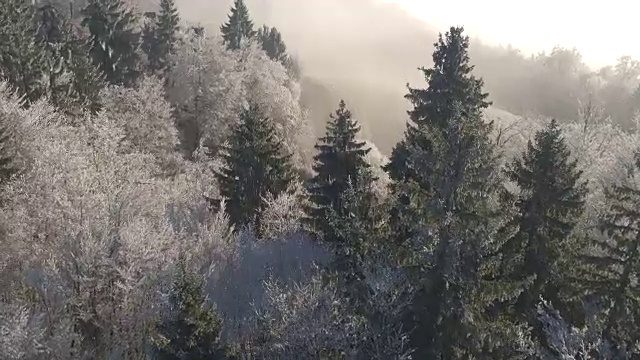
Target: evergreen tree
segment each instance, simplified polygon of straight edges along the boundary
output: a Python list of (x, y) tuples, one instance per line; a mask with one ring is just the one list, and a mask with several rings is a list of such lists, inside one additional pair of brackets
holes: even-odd
[(222, 321), (207, 301), (204, 291), (204, 281), (200, 276), (187, 268), (186, 260), (181, 256), (170, 296), (171, 312), (168, 319), (161, 323), (159, 327), (159, 333), (162, 338), (156, 352), (157, 359), (168, 360), (205, 360), (226, 359), (225, 351), (219, 342)]
[(18, 169), (14, 163), (11, 145), (11, 130), (8, 124), (5, 113), (0, 113), (0, 186), (6, 184), (12, 177), (18, 173)]
[(104, 75), (100, 73), (99, 69), (92, 63), (91, 59), (87, 54), (86, 45), (83, 40), (75, 35), (70, 30), (65, 33), (68, 38), (65, 42), (64, 55), (70, 73), (73, 75), (71, 81), (71, 93), (70, 97), (74, 99), (80, 108), (86, 109), (95, 115), (101, 108), (99, 95), (105, 84)]
[(469, 44), (468, 38), (462, 35), (463, 28), (452, 28), (444, 40), (441, 35), (435, 46), (433, 57), (434, 67), (429, 69), (421, 68), (429, 86), (425, 89), (414, 89), (409, 87), (409, 93), (404, 97), (413, 103), (414, 109), (409, 111), (410, 121), (407, 125), (404, 139), (394, 147), (390, 161), (386, 168), (393, 180), (403, 180), (416, 179), (415, 171), (409, 159), (411, 153), (407, 147), (414, 146), (425, 149), (431, 145), (420, 130), (427, 126), (431, 127), (446, 128), (448, 122), (458, 113), (465, 117), (476, 118), (478, 123), (482, 113), (491, 103), (486, 101), (488, 94), (481, 91), (484, 84), (483, 80), (471, 75), (474, 68), (469, 62), (468, 48)]
[(414, 105), (404, 138), (394, 149), (386, 169), (394, 180), (393, 191), (399, 204), (393, 211), (394, 220), (415, 220), (416, 224), (400, 223), (393, 231), (409, 238), (402, 240), (413, 250), (407, 252), (413, 257), (405, 261), (412, 271), (417, 292), (409, 310), (407, 326), (414, 329), (411, 340), (417, 358), (438, 358), (447, 359), (471, 357), (480, 342), (478, 317), (473, 315), (477, 308), (476, 297), (479, 287), (479, 272), (485, 243), (492, 235), (492, 220), (494, 216), (489, 200), (495, 186), (495, 165), (492, 145), (488, 137), (493, 126), (484, 122), (481, 112), (490, 105), (486, 100), (488, 94), (482, 92), (483, 81), (473, 76), (468, 54), (469, 38), (463, 35), (463, 27), (451, 27), (444, 37), (440, 35), (433, 54), (434, 68), (422, 70), (428, 83), (427, 89), (410, 89), (407, 97)]
[(269, 57), (269, 58), (282, 64), (287, 67), (289, 66), (289, 59), (286, 46), (282, 39), (281, 33), (274, 27), (270, 28), (265, 25), (257, 31), (257, 37), (263, 49)]
[(160, 42), (158, 37), (157, 20), (157, 14), (154, 12), (148, 12), (144, 14), (144, 23), (141, 34), (141, 48), (147, 57), (147, 70), (150, 74), (154, 74), (161, 68), (160, 63)]
[(523, 154), (523, 158), (515, 160), (507, 169), (507, 177), (519, 187), (519, 194), (508, 194), (507, 198), (515, 205), (517, 215), (506, 227), (514, 227), (515, 231), (499, 247), (497, 252), (501, 259), (496, 279), (504, 284), (516, 284), (521, 292), (512, 303), (509, 311), (518, 321), (526, 321), (534, 327), (534, 338), (544, 339), (543, 329), (538, 326), (537, 315), (537, 306), (541, 297), (550, 302), (557, 308), (566, 309), (566, 304), (560, 295), (565, 288), (562, 267), (564, 247), (583, 210), (584, 197), (586, 193), (586, 183), (579, 184), (581, 172), (577, 170), (577, 162), (570, 159), (571, 154), (565, 143), (558, 125), (554, 119), (547, 127), (536, 134), (535, 143), (529, 142), (527, 151)]
[(98, 96), (103, 84), (99, 74), (87, 55), (81, 40), (74, 33), (71, 25), (58, 11), (54, 6), (48, 4), (38, 8), (37, 15), (38, 40), (42, 43), (47, 53), (45, 72), (49, 82), (47, 90), (50, 101), (61, 109), (68, 111), (88, 109), (95, 113), (99, 108), (99, 101)]
[(160, 0), (160, 11), (158, 15), (156, 26), (159, 42), (159, 63), (160, 69), (169, 70), (171, 66), (170, 61), (170, 55), (174, 53), (177, 41), (177, 35), (179, 31), (179, 27), (180, 19), (174, 0)]
[[(585, 291), (584, 295), (598, 299), (605, 308), (603, 336), (608, 340), (618, 345), (627, 344), (631, 346), (630, 351), (635, 351), (637, 356), (639, 349), (633, 349), (633, 345), (640, 343), (640, 332), (637, 325), (640, 320), (640, 285), (637, 280), (637, 274), (640, 274), (640, 215), (637, 211), (640, 207), (640, 192), (635, 185), (627, 184), (612, 187), (605, 192), (609, 206), (601, 221), (600, 227), (606, 237), (594, 239), (590, 253), (582, 256), (581, 266), (583, 275), (580, 280)], [(636, 169), (640, 169), (640, 151), (636, 155)]]
[(368, 294), (363, 272), (364, 263), (375, 248), (383, 246), (382, 239), (386, 238), (387, 232), (384, 210), (380, 208), (382, 204), (376, 196), (373, 189), (375, 179), (369, 166), (362, 166), (357, 168), (353, 176), (348, 179), (345, 187), (340, 194), (341, 205), (338, 209), (329, 207), (324, 215), (323, 220), (333, 237), (329, 243), (333, 250), (335, 256), (330, 266), (332, 271), (336, 271), (347, 297), (357, 305), (364, 303)]
[(253, 23), (250, 18), (248, 9), (244, 1), (245, 0), (234, 0), (234, 4), (231, 10), (231, 14), (229, 15), (228, 22), (221, 27), (221, 31), (223, 36), (223, 43), (226, 44), (229, 50), (235, 50), (240, 49), (242, 43), (253, 38), (256, 34), (253, 28)]
[[(314, 228), (322, 235), (326, 241), (337, 241), (332, 234), (331, 227), (327, 221), (327, 216), (330, 211), (334, 211), (339, 216), (345, 216), (345, 211), (341, 202), (344, 191), (348, 188), (350, 181), (356, 181), (356, 176), (361, 169), (370, 167), (365, 158), (370, 149), (365, 147), (367, 143), (357, 141), (356, 137), (361, 127), (353, 118), (344, 101), (340, 101), (339, 106), (335, 113), (330, 115), (331, 120), (328, 122), (326, 134), (315, 147), (319, 152), (314, 158), (315, 163), (313, 169), (317, 174), (311, 179), (309, 189), (312, 207), (307, 211)], [(357, 188), (359, 184), (352, 184)]]
[(235, 124), (227, 146), (224, 149), (223, 159), (225, 167), (216, 174), (219, 184), (221, 194), (227, 199), (226, 209), (232, 223), (237, 226), (250, 225), (258, 234), (261, 227), (261, 215), (265, 205), (264, 197), (268, 194), (276, 196), (287, 189), (293, 178), (293, 170), (290, 161), (291, 154), (284, 154), (282, 141), (277, 139), (274, 126), (268, 118), (263, 117), (257, 106), (251, 105), (241, 111), (239, 123)]
[(36, 18), (34, 8), (27, 2), (23, 0), (0, 0), (0, 49), (0, 78), (5, 80), (21, 95), (25, 96), (27, 102), (32, 102), (37, 100), (42, 96), (46, 94), (47, 82), (43, 75), (45, 71), (47, 55), (41, 42), (37, 40)]
[(82, 25), (89, 29), (90, 36), (89, 40), (90, 48), (89, 53), (94, 63), (104, 75), (107, 81), (112, 84), (119, 85), (132, 86), (140, 75), (139, 66), (139, 55), (137, 51), (140, 44), (140, 33), (136, 31), (137, 17), (132, 10), (128, 9), (126, 3), (122, 0), (90, 0), (88, 4), (82, 11), (83, 16)]
[(160, 0), (160, 12), (157, 14), (152, 12), (146, 14), (147, 21), (145, 23), (142, 33), (142, 48), (148, 59), (148, 65), (150, 73), (163, 72), (170, 71), (170, 55), (174, 53), (177, 40), (177, 34), (179, 30), (179, 26), (180, 18), (174, 0)]

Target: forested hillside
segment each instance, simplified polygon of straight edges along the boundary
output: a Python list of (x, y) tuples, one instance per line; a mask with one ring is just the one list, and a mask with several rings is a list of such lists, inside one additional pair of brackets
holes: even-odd
[[(475, 47), (461, 26), (415, 40), (419, 63), (402, 71), (413, 72), (417, 80), (396, 97), (390, 78), (356, 86), (362, 74), (334, 83), (307, 59), (293, 55), (287, 33), (269, 22), (267, 2), (235, 0), (216, 26), (187, 21), (173, 0), (161, 0), (158, 7), (136, 7), (126, 0), (87, 0), (73, 4), (0, 0), (0, 359), (635, 359), (640, 357), (640, 213), (640, 136), (635, 122), (640, 65), (626, 57), (614, 68), (595, 72), (583, 66), (577, 53), (560, 49), (528, 60), (514, 51)], [(362, 124), (373, 125), (384, 136), (394, 128), (367, 116), (381, 113), (387, 101), (402, 129), (385, 157), (363, 132)], [(346, 60), (332, 63), (337, 74), (351, 71)], [(399, 33), (378, 39), (381, 49)], [(496, 57), (513, 67), (491, 67)], [(366, 0), (348, 2), (369, 9)]]

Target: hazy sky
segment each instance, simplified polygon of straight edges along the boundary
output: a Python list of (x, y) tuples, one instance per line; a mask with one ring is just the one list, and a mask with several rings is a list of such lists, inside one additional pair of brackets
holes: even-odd
[(404, 0), (379, 0), (398, 3), (416, 17), (440, 28), (445, 28), (451, 25), (464, 25), (471, 35), (479, 37), (485, 41), (504, 45), (511, 44), (525, 52), (536, 52), (552, 49), (554, 45), (569, 47), (577, 47), (581, 52), (586, 63), (592, 66), (598, 66), (614, 63), (621, 55), (629, 55), (640, 60), (640, 23), (637, 18), (640, 11), (640, 1), (628, 0), (594, 0), (590, 1), (572, 0), (544, 0), (526, 1), (500, 0), (464, 0), (450, 1)]

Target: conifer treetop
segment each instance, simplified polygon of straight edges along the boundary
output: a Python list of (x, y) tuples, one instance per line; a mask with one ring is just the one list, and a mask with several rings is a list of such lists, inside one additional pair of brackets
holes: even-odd
[(234, 0), (234, 4), (228, 18), (228, 22), (222, 25), (221, 30), (223, 38), (223, 43), (226, 44), (229, 50), (235, 50), (240, 49), (242, 43), (247, 40), (253, 38), (256, 34), (253, 28), (253, 23), (250, 17), (249, 12), (244, 0)]

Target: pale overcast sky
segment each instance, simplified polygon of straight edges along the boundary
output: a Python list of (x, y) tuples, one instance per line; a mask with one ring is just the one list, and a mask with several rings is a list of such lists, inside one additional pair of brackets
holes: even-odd
[(510, 43), (527, 53), (553, 49), (554, 45), (578, 48), (589, 65), (596, 66), (615, 63), (616, 59), (623, 55), (630, 55), (640, 61), (640, 0), (593, 0), (589, 1), (571, 0), (539, 0), (531, 1), (509, 0), (469, 0), (445, 1), (413, 0), (379, 0), (397, 3), (418, 18), (445, 30), (449, 25), (463, 25), (472, 37), (479, 37), (488, 42), (497, 43), (506, 45)]

